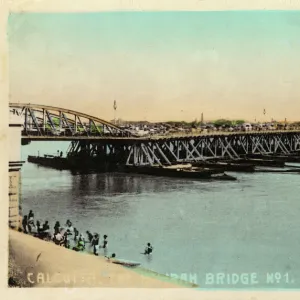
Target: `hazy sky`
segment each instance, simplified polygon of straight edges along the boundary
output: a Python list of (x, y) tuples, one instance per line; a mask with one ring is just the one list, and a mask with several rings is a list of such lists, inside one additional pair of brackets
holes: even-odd
[[(134, 120), (140, 119), (155, 120), (187, 120), (200, 119), (202, 111), (205, 119), (219, 118), (272, 119), (300, 120), (300, 11), (209, 12), (109, 12), (78, 14), (62, 13), (45, 14), (37, 13), (12, 14), (9, 18), (8, 33), (10, 52), (10, 88), (11, 102), (38, 103), (68, 108), (88, 113), (109, 120), (113, 118), (113, 100), (117, 101), (117, 117)], [(263, 112), (264, 107), (267, 113), (264, 118)]]

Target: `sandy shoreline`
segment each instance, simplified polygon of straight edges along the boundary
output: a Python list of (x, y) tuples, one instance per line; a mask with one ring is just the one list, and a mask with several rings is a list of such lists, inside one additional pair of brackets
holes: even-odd
[(132, 269), (128, 268), (108, 262), (104, 257), (91, 255), (86, 253), (80, 253), (58, 246), (51, 242), (46, 242), (28, 235), (13, 230), (9, 230), (9, 276), (13, 277), (23, 287), (122, 287), (135, 288), (139, 287), (148, 288), (175, 288), (192, 287), (192, 285), (181, 281), (169, 278), (165, 276), (150, 271), (143, 274), (136, 272)]

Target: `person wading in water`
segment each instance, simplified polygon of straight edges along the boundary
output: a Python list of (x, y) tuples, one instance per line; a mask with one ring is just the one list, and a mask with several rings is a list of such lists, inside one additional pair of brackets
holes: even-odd
[(116, 254), (114, 252), (110, 257), (106, 256), (104, 257), (108, 259), (109, 262), (110, 260), (111, 259), (115, 259), (116, 258)]
[(24, 233), (28, 233), (27, 232), (28, 218), (26, 214), (23, 218), (22, 223), (22, 225)]
[(32, 211), (31, 209), (28, 215), (28, 230), (30, 234), (32, 231), (32, 227), (35, 227), (34, 220), (34, 215)]
[(93, 246), (93, 251), (94, 255), (98, 256), (99, 248), (99, 241), (100, 237), (98, 233), (96, 233), (93, 238), (91, 242), (91, 246)]
[(45, 220), (45, 223), (43, 225), (42, 231), (40, 232), (39, 237), (43, 239), (45, 238), (49, 238), (50, 236), (50, 227), (47, 220), (46, 222)]
[(54, 243), (58, 245), (61, 245), (63, 242), (63, 237), (61, 233), (59, 232), (58, 232), (54, 235), (53, 239)]
[(75, 227), (74, 230), (74, 241), (77, 241), (77, 238), (79, 234), (79, 232)]
[(67, 230), (64, 234), (64, 238), (63, 243), (64, 241), (64, 246), (65, 248), (70, 249), (70, 242), (68, 238), (68, 233)]
[(76, 247), (73, 247), (72, 251), (73, 250), (74, 250), (78, 252), (79, 251), (83, 251), (85, 248), (84, 242), (82, 239), (80, 242), (79, 240)]
[(107, 239), (107, 235), (104, 235), (103, 245), (102, 248), (105, 249), (107, 248), (108, 241), (105, 239)]
[(93, 236), (90, 231), (86, 231), (86, 232), (88, 239), (89, 243), (91, 243), (93, 239)]
[(55, 223), (54, 230), (54, 235), (58, 234), (60, 230), (60, 224), (58, 221)]
[(151, 244), (149, 243), (147, 243), (147, 245), (143, 254), (142, 252), (141, 254), (148, 255), (152, 253), (153, 252), (153, 248)]
[(42, 231), (42, 227), (39, 220), (37, 220), (36, 223), (37, 233), (40, 233)]

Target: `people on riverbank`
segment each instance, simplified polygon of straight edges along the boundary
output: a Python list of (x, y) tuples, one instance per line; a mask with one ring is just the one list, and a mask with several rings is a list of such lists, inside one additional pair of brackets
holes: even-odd
[[(86, 237), (75, 228), (72, 227), (72, 223), (68, 219), (64, 228), (61, 228), (59, 221), (56, 221), (53, 228), (54, 230), (51, 235), (49, 222), (46, 220), (42, 226), (41, 221), (37, 220), (35, 226), (34, 221), (32, 226), (36, 228), (36, 233), (35, 231), (34, 236), (51, 241), (52, 240), (56, 245), (64, 247), (79, 252), (85, 251), (86, 247), (86, 243), (89, 243), (92, 249), (94, 255), (98, 256), (100, 248), (104, 249), (104, 255), (106, 255), (108, 242), (107, 235), (103, 235), (103, 240), (100, 245), (100, 235), (97, 233), (92, 234), (90, 231), (86, 231)], [(34, 215), (31, 209), (29, 214), (24, 217), (22, 223), (24, 233), (28, 233), (28, 222), (28, 216), (30, 216), (31, 220), (34, 220)], [(145, 250), (143, 254), (148, 254), (152, 253), (153, 249), (152, 245), (148, 243)], [(75, 245), (71, 246), (70, 236), (72, 233), (70, 229), (71, 227), (73, 228)], [(111, 256), (105, 256), (108, 260), (113, 259), (117, 256), (113, 252)], [(30, 229), (29, 233), (31, 233)]]

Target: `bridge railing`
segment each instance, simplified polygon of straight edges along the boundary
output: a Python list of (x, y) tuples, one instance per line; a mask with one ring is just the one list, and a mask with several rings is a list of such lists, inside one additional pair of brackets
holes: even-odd
[(279, 130), (260, 130), (240, 131), (211, 131), (203, 132), (205, 131), (197, 132), (180, 132), (176, 133), (160, 134), (151, 134), (138, 137), (141, 138), (152, 138), (156, 139), (173, 138), (183, 137), (196, 136), (202, 136), (223, 135), (229, 135), (227, 136), (235, 135), (239, 135), (260, 134), (281, 133), (295, 132), (299, 132), (300, 134), (300, 127), (299, 129)]

